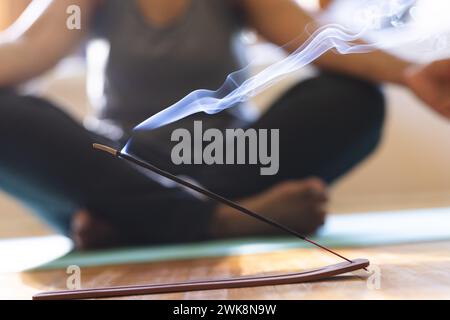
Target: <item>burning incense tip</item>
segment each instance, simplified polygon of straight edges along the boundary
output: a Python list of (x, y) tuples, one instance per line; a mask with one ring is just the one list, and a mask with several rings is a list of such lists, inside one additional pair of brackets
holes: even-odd
[(94, 149), (103, 151), (108, 153), (116, 157), (118, 155), (118, 151), (117, 150), (107, 146), (101, 144), (95, 143), (94, 142), (93, 147)]

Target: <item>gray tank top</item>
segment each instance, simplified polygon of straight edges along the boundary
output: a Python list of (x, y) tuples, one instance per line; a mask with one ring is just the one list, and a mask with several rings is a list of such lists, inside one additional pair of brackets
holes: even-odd
[[(239, 20), (226, 0), (193, 0), (185, 14), (169, 26), (161, 28), (150, 24), (142, 14), (134, 0), (107, 0), (95, 22), (96, 36), (105, 39), (109, 45), (109, 52), (107, 57), (102, 86), (103, 99), (96, 106), (96, 118), (112, 121), (127, 131), (149, 117), (174, 103), (192, 91), (198, 89), (219, 89), (229, 73), (242, 68), (242, 45), (237, 37), (240, 26)], [(215, 116), (215, 121), (230, 119), (226, 112)]]

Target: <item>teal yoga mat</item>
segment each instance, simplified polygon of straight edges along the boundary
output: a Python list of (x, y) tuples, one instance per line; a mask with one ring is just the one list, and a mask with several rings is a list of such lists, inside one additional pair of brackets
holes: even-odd
[[(314, 239), (318, 241), (323, 245), (334, 248), (341, 247), (361, 247), (426, 242), (444, 240), (450, 240), (450, 208), (431, 209), (408, 211), (382, 212), (342, 215), (331, 215), (325, 226)], [(311, 247), (311, 245), (292, 237), (283, 237), (279, 238), (265, 238), (239, 239), (191, 244), (156, 246), (118, 249), (84, 253), (73, 252), (39, 267), (40, 270), (64, 268), (70, 265), (77, 265), (81, 267), (97, 266), (164, 261), (248, 254), (261, 253), (287, 249)]]

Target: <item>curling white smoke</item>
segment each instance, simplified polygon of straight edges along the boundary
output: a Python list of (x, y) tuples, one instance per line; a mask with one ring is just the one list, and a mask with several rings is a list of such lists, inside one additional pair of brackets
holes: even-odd
[(228, 76), (223, 86), (218, 91), (204, 90), (194, 91), (178, 102), (151, 117), (136, 127), (135, 130), (151, 130), (174, 122), (196, 113), (202, 112), (213, 114), (220, 112), (248, 100), (283, 78), (311, 63), (325, 53), (333, 49), (341, 54), (364, 53), (380, 47), (378, 43), (362, 44), (357, 42), (364, 34), (382, 21), (390, 20), (392, 26), (396, 26), (396, 24), (405, 13), (414, 4), (416, 0), (392, 0), (376, 1), (371, 0), (365, 1), (359, 11), (366, 21), (366, 25), (359, 33), (351, 32), (339, 25), (327, 25), (317, 30), (304, 45), (284, 59), (268, 67), (256, 75), (246, 80), (241, 83), (237, 81), (239, 73), (244, 71), (238, 71)]
[(149, 130), (158, 128), (176, 121), (198, 112), (204, 112), (210, 114), (214, 114), (236, 105), (251, 98), (289, 74), (298, 70), (309, 64), (329, 50), (335, 48), (342, 54), (371, 51), (372, 45), (354, 45), (350, 43), (360, 38), (360, 34), (351, 34), (343, 30), (338, 26), (327, 26), (322, 28), (313, 35), (310, 41), (285, 59), (270, 66), (256, 75), (248, 79), (242, 83), (237, 82), (239, 71), (229, 75), (223, 86), (218, 91), (202, 90), (194, 91), (178, 102), (158, 113), (136, 127), (136, 130), (144, 129)]

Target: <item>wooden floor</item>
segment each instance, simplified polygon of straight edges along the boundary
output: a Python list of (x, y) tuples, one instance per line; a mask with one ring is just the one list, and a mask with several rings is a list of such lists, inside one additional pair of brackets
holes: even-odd
[[(368, 258), (372, 264), (370, 277), (363, 271), (316, 283), (275, 286), (253, 288), (209, 291), (134, 297), (128, 299), (450, 299), (450, 242), (434, 243), (360, 249), (347, 249), (339, 251), (351, 258)], [(314, 249), (294, 249), (275, 253), (229, 257), (218, 259), (205, 259), (145, 264), (86, 268), (81, 270), (82, 288), (136, 284), (160, 283), (191, 280), (222, 278), (263, 273), (296, 271), (318, 267), (322, 265), (340, 262), (330, 255)], [(0, 299), (30, 299), (35, 292), (66, 288), (67, 273), (63, 270), (0, 275)]]

